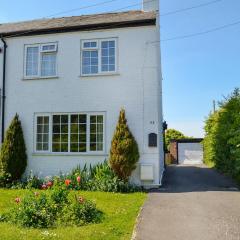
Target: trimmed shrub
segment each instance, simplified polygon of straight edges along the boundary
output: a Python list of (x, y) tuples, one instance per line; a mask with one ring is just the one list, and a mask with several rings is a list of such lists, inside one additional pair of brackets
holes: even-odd
[(5, 136), (4, 142), (1, 149), (0, 160), (0, 176), (3, 176), (10, 175), (10, 180), (16, 180), (20, 179), (26, 168), (27, 164), (26, 146), (25, 145), (22, 127), (18, 115), (16, 114), (9, 127), (6, 133), (6, 138)]
[(239, 113), (240, 105), (240, 90), (235, 88), (235, 91), (227, 98), (223, 101), (219, 103), (219, 110), (213, 113), (211, 113), (205, 123), (205, 129), (206, 135), (203, 143), (204, 145), (204, 159), (205, 163), (209, 164), (213, 163), (217, 169), (235, 178), (240, 184), (240, 111)]
[(125, 181), (127, 181), (132, 172), (136, 167), (136, 163), (137, 163), (139, 159), (139, 155), (138, 146), (136, 141), (134, 137), (128, 127), (127, 122), (125, 115), (125, 111), (122, 109), (120, 113), (117, 126), (112, 140), (110, 154), (109, 162), (111, 167), (117, 176), (121, 179)]

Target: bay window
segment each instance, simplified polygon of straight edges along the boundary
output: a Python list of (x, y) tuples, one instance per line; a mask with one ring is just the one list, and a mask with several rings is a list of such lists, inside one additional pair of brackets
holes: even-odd
[(111, 38), (113, 39), (84, 40), (81, 44), (81, 75), (92, 75), (108, 73), (112, 73), (116, 72), (116, 62), (117, 58), (116, 49), (116, 42), (117, 42), (115, 38)]
[(53, 77), (57, 75), (56, 67), (57, 55), (57, 43), (50, 43), (48, 44), (42, 44), (26, 45), (25, 48), (25, 62), (24, 75), (26, 78), (37, 77)]
[(68, 153), (79, 153), (104, 152), (104, 114), (100, 113), (76, 113), (72, 114), (50, 114), (36, 115), (36, 139), (35, 148), (37, 152)]

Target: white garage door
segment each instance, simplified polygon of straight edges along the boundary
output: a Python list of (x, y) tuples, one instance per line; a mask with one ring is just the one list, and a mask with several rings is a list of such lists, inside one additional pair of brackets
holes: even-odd
[(178, 143), (178, 160), (179, 164), (199, 164), (203, 163), (203, 148), (201, 144), (202, 143)]

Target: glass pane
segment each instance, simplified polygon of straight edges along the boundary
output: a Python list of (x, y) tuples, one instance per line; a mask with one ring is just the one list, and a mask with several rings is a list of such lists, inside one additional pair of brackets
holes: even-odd
[(37, 151), (42, 151), (42, 143), (37, 143), (36, 148)]
[(56, 52), (51, 52), (53, 53), (42, 53), (41, 62), (41, 76), (56, 76)]
[(90, 134), (90, 142), (96, 142), (97, 138), (96, 139), (96, 134)]
[(80, 134), (79, 137), (79, 142), (86, 142), (86, 134)]
[(67, 143), (63, 143), (62, 145), (61, 143), (61, 152), (68, 152), (68, 144)]
[(61, 134), (61, 142), (64, 143), (62, 142), (67, 143), (68, 141), (68, 134)]
[(61, 133), (68, 133), (68, 125), (66, 124), (62, 124), (61, 127)]
[(27, 47), (26, 60), (26, 76), (37, 76), (38, 74), (38, 64), (39, 52), (39, 48), (38, 46), (36, 47)]
[(53, 134), (52, 141), (53, 142), (57, 143), (60, 142), (60, 134)]
[(103, 142), (103, 134), (97, 134), (97, 142)]
[(70, 151), (73, 152), (78, 152), (78, 144), (76, 143), (72, 143), (70, 146)]
[(60, 144), (53, 143), (52, 146), (52, 151), (55, 152), (60, 152)]
[(71, 138), (70, 136), (71, 142), (78, 143), (78, 134), (71, 134)]
[(49, 125), (44, 125), (44, 133), (48, 133), (49, 131)]
[(82, 55), (84, 59), (86, 56), (86, 58), (90, 58), (90, 51), (83, 51)]
[(37, 142), (42, 142), (43, 141), (43, 137), (42, 134), (37, 134)]
[(53, 133), (60, 133), (60, 125), (53, 125)]
[(37, 131), (38, 133), (42, 133), (44, 129), (44, 125), (37, 125)]
[(104, 72), (108, 72), (115, 71), (115, 41), (103, 41), (101, 47), (101, 55), (102, 53), (101, 60), (101, 71)]
[(78, 128), (78, 124), (71, 124), (71, 133), (78, 133), (79, 129)]
[(44, 124), (44, 118), (42, 117), (37, 117), (37, 124)]
[(96, 143), (91, 143), (90, 146), (90, 150), (92, 151), (96, 151)]
[(103, 151), (103, 143), (97, 143), (97, 151)]
[(48, 134), (43, 134), (43, 142), (48, 143)]
[(79, 124), (79, 133), (86, 133), (86, 124)]
[(86, 115), (79, 115), (79, 123), (86, 123), (86, 119), (87, 119)]
[(96, 116), (90, 116), (90, 122), (92, 123), (96, 123)]
[(56, 123), (60, 124), (60, 115), (53, 115), (53, 124), (57, 124)]
[(68, 115), (61, 115), (61, 121), (62, 125), (63, 123), (68, 124)]
[(86, 152), (86, 143), (80, 143), (79, 146), (79, 152)]
[(78, 115), (71, 115), (71, 123), (78, 123)]
[(48, 143), (43, 143), (43, 151), (47, 151), (48, 149)]
[(99, 123), (103, 123), (103, 116), (102, 115), (98, 115), (97, 118), (97, 122)]
[(90, 132), (92, 133), (96, 133), (97, 128), (96, 130), (96, 124), (91, 124), (90, 127)]
[(94, 74), (98, 73), (98, 67), (96, 66), (92, 66), (91, 69), (91, 73)]

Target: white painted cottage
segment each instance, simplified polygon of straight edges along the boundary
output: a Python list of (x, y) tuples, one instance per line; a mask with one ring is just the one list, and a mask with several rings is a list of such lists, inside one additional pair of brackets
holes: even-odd
[(61, 171), (66, 172), (79, 165), (98, 163), (108, 158), (112, 138), (121, 108), (125, 109), (129, 127), (134, 135), (139, 146), (140, 156), (139, 164), (132, 177), (133, 182), (144, 185), (160, 185), (164, 168), (163, 159), (161, 74), (158, 9), (157, 1), (144, 1), (143, 11), (133, 11), (48, 19), (44, 19), (0, 25), (0, 65), (1, 111), (1, 134), (2, 138), (14, 115), (18, 113), (22, 123), (27, 150), (28, 159), (27, 174), (30, 170), (42, 176), (57, 174)]

